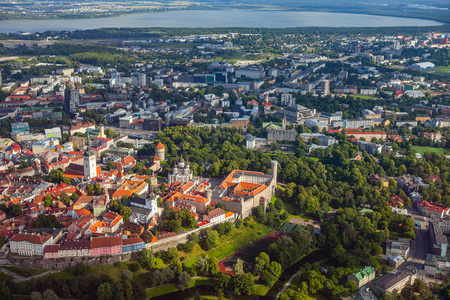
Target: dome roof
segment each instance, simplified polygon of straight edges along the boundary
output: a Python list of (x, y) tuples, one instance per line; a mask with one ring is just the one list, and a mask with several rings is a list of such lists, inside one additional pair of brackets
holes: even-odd
[(184, 162), (185, 161), (183, 157), (181, 155), (180, 158), (178, 161), (179, 162)]

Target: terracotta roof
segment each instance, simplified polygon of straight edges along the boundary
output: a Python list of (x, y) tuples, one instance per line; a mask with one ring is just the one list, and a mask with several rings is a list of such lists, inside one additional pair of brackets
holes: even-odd
[(98, 231), (102, 228), (102, 222), (100, 221), (98, 221), (94, 223), (89, 229), (90, 229), (92, 233), (94, 233)]
[(159, 157), (155, 154), (153, 161), (160, 161)]
[(19, 233), (12, 238), (11, 241), (20, 242), (26, 241), (35, 244), (44, 244), (48, 239), (52, 237), (52, 235), (48, 234), (47, 236), (32, 234), (23, 233)]
[(190, 195), (181, 195), (178, 199), (187, 201), (191, 201), (200, 203), (204, 203), (204, 204), (209, 202), (209, 200), (203, 197)]
[(113, 247), (117, 246), (122, 245), (122, 241), (120, 237), (101, 237), (99, 238), (93, 238), (91, 242), (91, 248), (93, 249), (98, 248)]
[(90, 214), (90, 213), (91, 212), (86, 209), (82, 209), (78, 210), (75, 210), (75, 211), (78, 215), (79, 217), (86, 216)]
[(57, 253), (59, 251), (60, 245), (47, 245), (44, 250), (44, 254), (47, 253)]
[(434, 205), (426, 201), (422, 200), (419, 201), (420, 206), (427, 210), (431, 211), (435, 211), (441, 213), (445, 210), (446, 211), (450, 210), (449, 209), (449, 207), (445, 207), (437, 205)]
[(144, 229), (144, 227), (138, 224), (127, 221), (125, 221), (123, 225), (123, 229), (131, 232), (135, 232), (139, 234), (143, 233)]
[(84, 172), (84, 166), (79, 164), (72, 163), (68, 166), (68, 170), (75, 172), (85, 173)]
[(169, 232), (171, 233), (162, 234), (157, 237), (158, 240), (160, 240), (175, 236), (178, 235), (174, 232)]
[(225, 214), (225, 218), (231, 217), (234, 213), (232, 212), (228, 212)]
[(161, 142), (160, 140), (155, 148), (156, 149), (165, 149), (165, 147)]
[(211, 218), (212, 218), (225, 214), (223, 210), (221, 208), (217, 208), (213, 210), (209, 212), (208, 213), (208, 217)]
[(128, 156), (126, 157), (121, 160), (121, 164), (124, 165), (128, 165), (134, 162), (136, 162), (136, 159), (135, 158), (131, 156)]
[(136, 238), (132, 238), (124, 239), (122, 241), (123, 246), (135, 244), (141, 243), (145, 243), (144, 242), (141, 238), (137, 237)]
[(132, 191), (128, 190), (117, 190), (113, 193), (112, 197), (117, 197), (130, 196), (132, 195)]

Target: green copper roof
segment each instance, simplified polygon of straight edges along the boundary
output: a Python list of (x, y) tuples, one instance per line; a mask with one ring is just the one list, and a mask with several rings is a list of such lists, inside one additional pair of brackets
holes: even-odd
[(373, 274), (374, 274), (375, 271), (373, 267), (369, 266), (353, 274), (357, 277), (358, 280), (363, 280), (364, 277), (367, 277)]
[(264, 122), (263, 125), (263, 129), (265, 129), (270, 126), (272, 125), (275, 129), (282, 129), (282, 123), (276, 122)]

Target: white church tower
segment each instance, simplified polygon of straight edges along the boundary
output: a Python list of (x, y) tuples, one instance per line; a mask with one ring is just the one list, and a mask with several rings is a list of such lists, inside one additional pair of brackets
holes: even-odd
[(83, 157), (84, 174), (84, 178), (85, 180), (89, 180), (97, 176), (96, 167), (96, 160), (94, 152), (91, 150), (90, 141), (89, 135), (88, 134), (87, 143), (87, 149), (84, 154)]

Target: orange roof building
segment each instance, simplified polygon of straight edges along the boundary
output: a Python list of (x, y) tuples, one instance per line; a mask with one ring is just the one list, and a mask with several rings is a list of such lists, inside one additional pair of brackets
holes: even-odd
[(112, 200), (120, 200), (125, 196), (130, 196), (135, 193), (139, 195), (140, 195), (147, 192), (148, 190), (148, 185), (145, 181), (135, 180), (125, 180), (125, 181), (120, 188), (115, 191), (112, 196)]
[(262, 206), (265, 208), (274, 194), (276, 185), (277, 163), (276, 161), (272, 161), (272, 174), (265, 174), (261, 172), (237, 170), (232, 171), (221, 183), (221, 184), (212, 191), (212, 201), (223, 204), (225, 208), (225, 210), (237, 213), (240, 217), (244, 218), (251, 214), (253, 209), (258, 206)]

